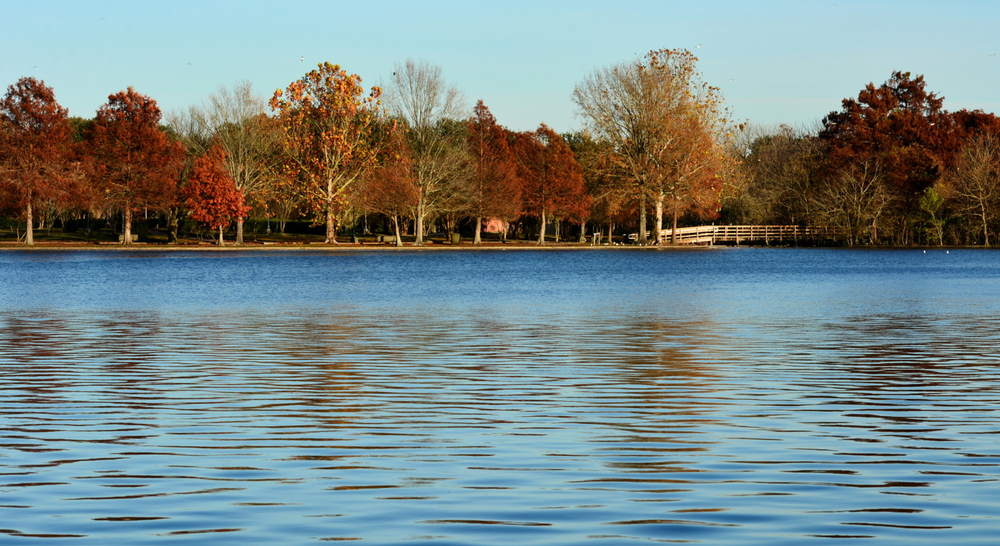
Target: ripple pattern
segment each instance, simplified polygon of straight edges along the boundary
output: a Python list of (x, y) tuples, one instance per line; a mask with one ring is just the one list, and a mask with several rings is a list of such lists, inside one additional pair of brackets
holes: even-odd
[(741, 249), (699, 252), (283, 253), (202, 254), (13, 252), (0, 254), (0, 535), (3, 544), (38, 544), (41, 537), (80, 544), (187, 542), (288, 544), (349, 540), (380, 544), (629, 544), (652, 541), (721, 544), (799, 544), (865, 540), (870, 544), (993, 544), (1000, 527), (995, 500), (1000, 492), (999, 308), (981, 296), (998, 287), (992, 252), (951, 252), (948, 265), (922, 263), (916, 253)]

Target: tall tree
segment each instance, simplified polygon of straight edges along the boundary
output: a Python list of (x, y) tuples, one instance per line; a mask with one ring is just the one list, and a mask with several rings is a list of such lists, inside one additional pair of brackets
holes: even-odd
[(71, 176), (67, 169), (71, 143), (71, 134), (67, 110), (58, 104), (52, 89), (34, 78), (25, 77), (9, 87), (0, 104), (0, 190), (23, 214), (27, 227), (25, 243), (33, 246), (34, 214), (40, 204), (52, 199), (67, 200)]
[(535, 131), (517, 135), (515, 142), (515, 152), (518, 158), (522, 183), (522, 198), (525, 212), (538, 218), (540, 227), (538, 244), (544, 244), (547, 224), (550, 219), (571, 215), (575, 212), (580, 202), (586, 199), (583, 178), (583, 171), (566, 142), (552, 129), (543, 124)]
[(869, 83), (856, 98), (843, 99), (841, 111), (832, 112), (824, 118), (819, 136), (827, 145), (830, 183), (836, 184), (845, 179), (838, 174), (846, 170), (863, 171), (865, 165), (879, 164), (886, 187), (882, 190), (891, 195), (894, 202), (894, 222), (904, 228), (920, 210), (920, 201), (925, 195), (925, 190), (935, 184), (947, 168), (952, 165), (962, 144), (962, 131), (957, 130), (957, 119), (943, 109), (943, 98), (927, 90), (923, 76), (912, 77), (909, 72), (894, 71), (886, 82), (879, 86)]
[(188, 209), (192, 219), (218, 230), (218, 246), (224, 246), (223, 230), (232, 221), (243, 217), (250, 210), (245, 204), (244, 194), (231, 177), (226, 169), (225, 154), (221, 146), (212, 146), (206, 154), (195, 159), (190, 179), (182, 191)]
[(431, 216), (450, 207), (462, 191), (468, 167), (462, 134), (449, 121), (463, 118), (464, 99), (457, 88), (446, 83), (439, 66), (409, 59), (404, 63), (396, 65), (387, 90), (387, 101), (392, 115), (402, 122), (406, 129), (406, 140), (409, 145), (413, 178), (418, 189), (418, 200), (414, 210), (416, 245), (424, 244), (425, 221)]
[[(281, 144), (273, 119), (267, 116), (267, 102), (253, 92), (252, 85), (249, 81), (240, 81), (231, 89), (222, 87), (199, 106), (192, 106), (187, 112), (172, 116), (170, 122), (195, 155), (205, 155), (211, 146), (220, 145), (224, 153), (224, 165), (229, 176), (250, 203), (262, 204), (276, 178), (280, 155), (274, 152)], [(244, 217), (237, 217), (236, 245), (242, 245)]]
[(303, 198), (316, 217), (324, 219), (326, 226), (326, 243), (336, 243), (337, 210), (344, 205), (349, 187), (376, 166), (378, 157), (388, 143), (387, 135), (394, 130), (394, 125), (385, 121), (380, 99), (382, 90), (374, 86), (365, 97), (361, 78), (327, 62), (320, 64), (301, 79), (291, 83), (285, 91), (277, 90), (270, 101), (271, 108), (278, 114), (285, 150), (286, 166), (292, 178), (299, 181), (296, 192)]
[(707, 85), (696, 69), (697, 58), (688, 51), (662, 49), (650, 52), (642, 59), (596, 70), (574, 89), (573, 99), (596, 138), (610, 141), (617, 169), (628, 177), (626, 187), (639, 204), (639, 243), (646, 244), (646, 206), (651, 200), (658, 206), (658, 222), (662, 222), (662, 204), (669, 195), (675, 205), (675, 218), (681, 204), (704, 192), (702, 181), (712, 180), (718, 155), (714, 140), (716, 133), (726, 122), (719, 89)]
[(123, 244), (132, 243), (131, 229), (133, 213), (144, 208), (157, 209), (168, 205), (176, 199), (179, 176), (185, 160), (184, 145), (171, 139), (160, 127), (161, 112), (155, 100), (130, 88), (109, 96), (108, 103), (100, 107), (90, 130), (90, 144), (95, 163), (95, 185), (107, 203), (120, 209), (123, 214)]
[(982, 233), (984, 246), (990, 246), (990, 226), (994, 225), (1000, 213), (1000, 130), (996, 133), (985, 133), (974, 137), (961, 152), (955, 167), (947, 174), (947, 180), (954, 190), (960, 211), (970, 218)]
[(521, 187), (517, 172), (517, 161), (508, 145), (508, 133), (497, 121), (483, 102), (479, 99), (468, 122), (468, 146), (472, 164), (469, 180), (468, 213), (475, 219), (474, 244), (481, 244), (481, 232), (483, 220), (487, 218), (498, 218), (508, 222), (513, 220), (519, 215), (521, 208)]

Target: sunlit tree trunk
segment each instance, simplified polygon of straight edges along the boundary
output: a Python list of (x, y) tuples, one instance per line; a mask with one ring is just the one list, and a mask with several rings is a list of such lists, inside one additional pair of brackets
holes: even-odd
[(546, 213), (544, 207), (540, 214), (540, 230), (538, 244), (543, 246), (545, 243), (546, 221)]
[(130, 204), (126, 204), (125, 209), (124, 215), (123, 234), (123, 239), (122, 244), (129, 245), (132, 243), (131, 231), (132, 217), (132, 213), (131, 209)]
[(235, 244), (239, 246), (243, 244), (244, 240), (243, 241), (244, 218), (236, 218), (236, 229), (237, 227), (236, 235), (236, 239)]
[(654, 241), (654, 244), (659, 244), (660, 240), (663, 223), (663, 208), (665, 196), (661, 190), (657, 197), (655, 205), (655, 229), (653, 237)]
[(672, 224), (671, 245), (673, 246), (677, 244), (677, 233), (679, 206), (677, 200), (674, 200), (673, 206), (672, 217)]
[(419, 214), (416, 219), (415, 226), (415, 240), (414, 245), (420, 246), (424, 244), (424, 216)]
[(399, 223), (399, 215), (393, 215), (394, 230), (395, 236), (395, 247), (402, 247), (401, 234)]
[(224, 226), (220, 225), (218, 229), (219, 229), (218, 236), (218, 240), (217, 242), (220, 247), (224, 246), (224, 235), (223, 237), (224, 231)]
[(474, 234), (474, 239), (473, 244), (481, 244), (481, 238), (482, 218), (478, 216), (475, 221), (476, 222)]
[(326, 237), (324, 242), (327, 244), (337, 244), (336, 237), (336, 228), (334, 214), (334, 185), (332, 177), (328, 177), (327, 182), (326, 205), (325, 209), (326, 215)]
[(28, 246), (34, 246), (33, 233), (33, 212), (30, 200), (29, 198), (26, 208), (26, 227), (25, 244)]

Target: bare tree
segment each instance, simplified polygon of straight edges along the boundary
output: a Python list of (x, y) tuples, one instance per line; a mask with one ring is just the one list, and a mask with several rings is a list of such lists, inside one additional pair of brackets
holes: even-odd
[(986, 134), (974, 137), (961, 153), (956, 167), (947, 178), (953, 189), (963, 212), (974, 219), (981, 227), (984, 239), (984, 246), (990, 246), (989, 229), (990, 224), (995, 221), (1000, 211), (1000, 137), (992, 134)]
[[(187, 112), (170, 115), (169, 123), (196, 155), (203, 155), (213, 144), (218, 143), (225, 153), (225, 167), (238, 188), (244, 195), (248, 203), (258, 203), (269, 184), (273, 181), (280, 157), (275, 151), (281, 146), (278, 136), (267, 115), (268, 107), (264, 99), (253, 92), (251, 82), (243, 80), (231, 88), (221, 87), (199, 106), (191, 106)], [(243, 244), (243, 228), (244, 218), (237, 218), (236, 244)]]
[(426, 62), (409, 59), (401, 64), (397, 64), (385, 92), (388, 111), (405, 126), (407, 143), (410, 149), (414, 183), (417, 189), (417, 200), (413, 210), (416, 234), (415, 245), (422, 245), (424, 241), (425, 221), (437, 213), (458, 206), (455, 202), (462, 192), (462, 187), (469, 169), (463, 132), (463, 124), (454, 121), (465, 117), (465, 99), (457, 88), (446, 84), (439, 66)]
[(574, 89), (573, 99), (596, 138), (610, 142), (616, 162), (629, 179), (630, 191), (639, 204), (639, 243), (646, 244), (646, 204), (652, 199), (657, 209), (657, 234), (661, 228), (664, 200), (671, 199), (675, 226), (677, 214), (687, 205), (701, 200), (705, 194), (702, 182), (715, 179), (713, 162), (722, 155), (715, 143), (715, 130), (725, 122), (718, 90), (704, 83), (695, 68), (696, 58), (688, 50), (657, 50), (635, 61), (596, 70)]
[(893, 202), (893, 194), (885, 188), (883, 171), (879, 163), (866, 161), (858, 165), (852, 165), (838, 171), (836, 176), (818, 195), (817, 205), (826, 215), (831, 223), (840, 227), (846, 231), (850, 245), (862, 243), (866, 235), (869, 242), (878, 241), (878, 223), (883, 214)]

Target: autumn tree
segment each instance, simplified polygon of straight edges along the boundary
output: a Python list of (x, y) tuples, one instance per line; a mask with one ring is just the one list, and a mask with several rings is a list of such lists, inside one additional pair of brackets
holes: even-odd
[(907, 228), (908, 216), (920, 211), (920, 202), (927, 188), (932, 187), (953, 163), (962, 144), (962, 133), (957, 126), (957, 119), (943, 109), (943, 98), (927, 90), (923, 76), (911, 77), (911, 73), (896, 71), (880, 87), (870, 83), (854, 98), (843, 99), (841, 111), (830, 112), (823, 120), (819, 138), (826, 143), (830, 183), (837, 184), (842, 178), (837, 174), (847, 169), (864, 171), (864, 165), (879, 164), (886, 186), (883, 190), (894, 199), (893, 222), (900, 227)]
[(413, 179), (418, 189), (418, 199), (414, 209), (416, 245), (424, 244), (425, 223), (429, 217), (442, 211), (460, 207), (468, 168), (463, 136), (450, 121), (463, 118), (464, 100), (459, 90), (444, 81), (440, 67), (429, 63), (408, 60), (396, 66), (387, 89), (387, 102), (392, 115), (402, 123), (410, 151)]
[(277, 113), (285, 150), (285, 166), (289, 175), (288, 180), (296, 180), (295, 193), (300, 196), (318, 219), (323, 219), (326, 225), (326, 243), (336, 243), (337, 212), (344, 205), (349, 187), (376, 166), (378, 157), (388, 143), (387, 135), (394, 129), (394, 125), (385, 121), (380, 99), (381, 89), (374, 86), (365, 97), (361, 78), (355, 74), (349, 74), (337, 65), (323, 63), (299, 80), (291, 83), (285, 91), (277, 90), (270, 101), (271, 108)]
[(954, 169), (949, 172), (946, 178), (954, 192), (960, 212), (972, 220), (982, 234), (984, 246), (990, 246), (990, 228), (1000, 216), (1000, 130), (996, 133), (988, 132), (973, 137), (960, 154)]
[[(584, 205), (587, 211), (586, 218), (596, 223), (594, 231), (601, 231), (600, 224), (607, 224), (609, 241), (612, 235), (614, 223), (620, 220), (628, 205), (629, 193), (625, 190), (629, 187), (627, 174), (622, 172), (620, 163), (614, 160), (615, 152), (607, 140), (595, 140), (587, 130), (562, 135), (583, 170), (586, 199)], [(581, 221), (581, 238), (580, 242), (584, 242), (586, 221)]]
[(358, 194), (356, 201), (367, 210), (383, 214), (392, 221), (396, 247), (401, 247), (402, 243), (399, 220), (418, 204), (420, 196), (420, 189), (415, 180), (411, 151), (402, 134), (398, 132), (392, 136), (392, 144), (384, 162), (377, 168), (367, 173), (356, 190)]
[(218, 246), (224, 246), (223, 230), (232, 221), (243, 217), (248, 211), (243, 193), (231, 177), (226, 167), (225, 154), (221, 146), (217, 145), (210, 148), (206, 154), (195, 159), (191, 176), (182, 191), (191, 219), (218, 230)]
[(67, 111), (56, 102), (53, 90), (41, 81), (27, 77), (10, 86), (0, 102), (0, 193), (24, 215), (27, 228), (25, 239), (27, 245), (34, 245), (33, 232), (35, 212), (41, 204), (51, 200), (66, 202), (73, 195), (72, 188), (75, 175), (70, 172), (71, 134)]
[(90, 130), (89, 141), (95, 164), (94, 182), (99, 194), (107, 203), (120, 209), (124, 215), (123, 244), (131, 244), (132, 213), (145, 208), (158, 209), (176, 200), (179, 175), (185, 161), (185, 150), (181, 143), (171, 140), (160, 127), (161, 112), (155, 100), (130, 88), (109, 96), (108, 103), (100, 107)]
[(652, 50), (642, 59), (596, 70), (574, 89), (573, 98), (589, 129), (598, 139), (608, 141), (612, 147), (611, 168), (625, 176), (622, 186), (639, 204), (639, 243), (646, 244), (646, 208), (650, 200), (657, 205), (658, 218), (661, 223), (663, 202), (669, 197), (674, 205), (675, 219), (683, 204), (701, 201), (699, 194), (711, 191), (721, 153), (714, 139), (725, 121), (720, 92), (704, 82), (695, 67), (697, 60), (688, 50)]
[[(276, 152), (281, 143), (274, 120), (267, 116), (267, 103), (254, 93), (250, 81), (241, 81), (231, 89), (222, 87), (199, 106), (192, 106), (185, 112), (171, 116), (170, 122), (194, 155), (205, 155), (212, 146), (219, 145), (224, 153), (224, 166), (230, 178), (249, 203), (262, 204), (275, 183), (281, 156)], [(242, 245), (244, 217), (236, 217), (236, 245)]]
[(586, 200), (583, 179), (583, 171), (566, 142), (552, 129), (543, 124), (535, 131), (517, 134), (515, 138), (515, 152), (519, 165), (519, 175), (522, 182), (522, 196), (524, 212), (538, 218), (540, 228), (538, 244), (544, 244), (547, 224), (550, 219), (567, 216), (576, 212), (580, 201)]
[(470, 170), (468, 188), (468, 213), (475, 219), (474, 244), (481, 244), (481, 232), (483, 220), (487, 218), (498, 218), (508, 222), (513, 220), (519, 215), (521, 208), (521, 187), (517, 172), (517, 164), (515, 156), (508, 146), (508, 133), (496, 120), (481, 99), (473, 109), (473, 115), (468, 121), (468, 148), (472, 166)]

